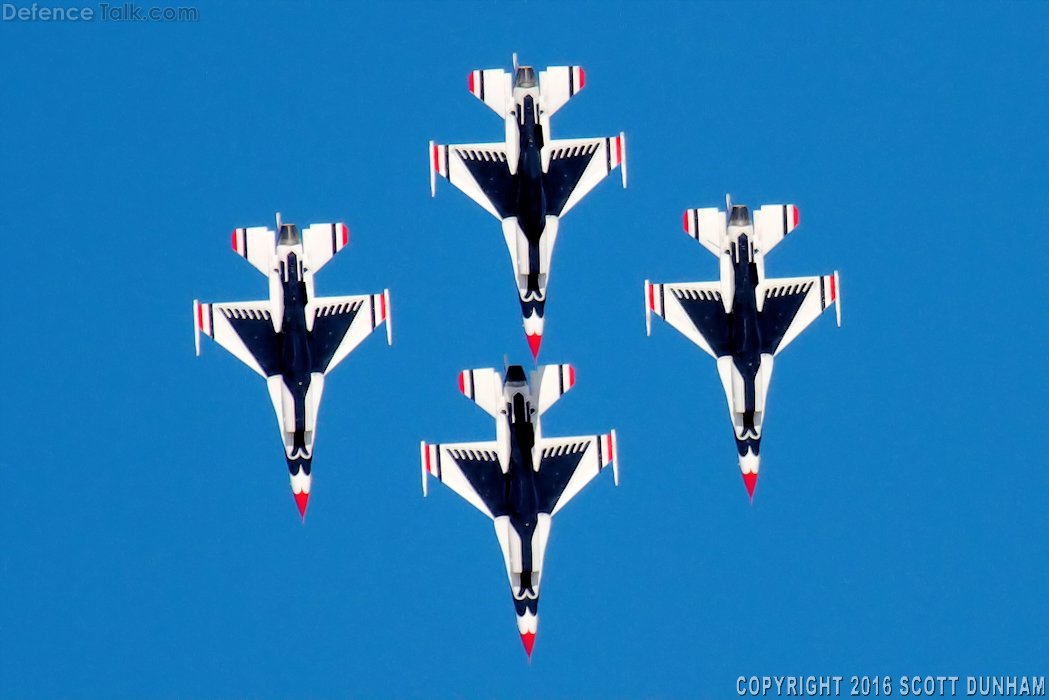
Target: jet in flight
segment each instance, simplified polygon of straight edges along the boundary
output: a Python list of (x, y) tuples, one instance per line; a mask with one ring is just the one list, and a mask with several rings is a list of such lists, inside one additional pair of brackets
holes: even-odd
[(728, 217), (716, 208), (690, 209), (684, 213), (684, 230), (720, 260), (720, 281), (679, 284), (655, 284), (645, 281), (646, 325), (651, 335), (651, 313), (657, 314), (714, 358), (728, 401), (742, 475), (751, 501), (758, 476), (762, 427), (774, 359), (786, 346), (825, 310), (834, 304), (839, 328), (841, 323), (839, 273), (817, 277), (765, 278), (764, 256), (800, 224), (800, 213), (794, 205), (765, 205), (751, 214), (746, 206), (734, 205), (727, 198)]
[(443, 176), (500, 221), (513, 266), (527, 338), (535, 360), (541, 344), (552, 252), (559, 228), (559, 220), (616, 167), (621, 166), (623, 187), (627, 182), (624, 135), (596, 138), (553, 140), (550, 134), (550, 117), (585, 86), (585, 72), (578, 66), (549, 67), (537, 74), (531, 66), (518, 66), (515, 53), (513, 75), (501, 69), (473, 71), (468, 78), (470, 91), (505, 120), (505, 143), (450, 145), (429, 144), (431, 195), (436, 195), (436, 174)]
[(236, 229), (232, 236), (232, 248), (269, 278), (269, 300), (226, 303), (193, 303), (196, 352), (200, 355), (200, 333), (212, 338), (265, 379), (283, 440), (293, 494), (303, 521), (311, 488), (311, 467), (319, 407), (326, 375), (385, 320), (388, 343), (392, 343), (389, 293), (319, 298), (314, 293), (314, 274), (348, 244), (348, 229), (344, 223), (311, 225), (301, 231), (295, 224), (282, 223), (278, 212), (276, 232), (264, 226)]
[(615, 485), (619, 485), (616, 433), (560, 438), (543, 438), (540, 416), (575, 384), (575, 372), (569, 364), (539, 366), (528, 379), (521, 365), (508, 366), (504, 378), (494, 369), (466, 370), (459, 375), (459, 389), (496, 420), (496, 441), (449, 444), (421, 444), (422, 488), (426, 496), (428, 475), (434, 476), (494, 521), (495, 533), (501, 547), (513, 597), (519, 633), (530, 660), (537, 630), (537, 610), (544, 555), (553, 516), (593, 478), (611, 463)]

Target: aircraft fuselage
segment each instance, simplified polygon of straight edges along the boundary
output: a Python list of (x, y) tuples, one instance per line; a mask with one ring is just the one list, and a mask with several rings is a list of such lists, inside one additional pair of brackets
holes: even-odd
[(505, 388), (507, 401), (505, 418), (509, 430), (503, 434), (509, 441), (507, 470), (505, 474), (506, 494), (506, 515), (519, 540), (520, 576), (511, 575), (512, 592), (518, 617), (537, 614), (537, 603), (540, 566), (535, 560), (534, 542), (540, 518), (539, 497), (537, 489), (537, 474), (534, 461), (535, 447), (539, 439), (539, 429), (533, 420), (536, 410), (522, 367), (516, 366), (509, 369)]
[(283, 381), (294, 401), (294, 425), (285, 425), (285, 430), (294, 433), (294, 446), (287, 457), (290, 471), (294, 476), (301, 467), (308, 476), (310, 472), (311, 446), (305, 444), (306, 412), (306, 397), (311, 381), (312, 360), (306, 323), (307, 287), (302, 275), (302, 264), (295, 252), (289, 252), (285, 261), (280, 262), (281, 287), (284, 299), (282, 332), (278, 337), (281, 344), (280, 359), (280, 370)]
[(534, 101), (531, 95), (526, 95), (520, 108), (520, 113), (518, 117), (520, 146), (517, 173), (518, 179), (517, 218), (532, 247), (537, 246), (546, 222), (546, 197), (543, 177), (541, 152), (544, 137), (542, 127), (538, 125)]
[(741, 234), (735, 244), (730, 244), (733, 254), (734, 293), (732, 311), (729, 316), (730, 332), (730, 346), (734, 364), (744, 378), (746, 387), (746, 411), (752, 414), (755, 409), (755, 385), (756, 375), (761, 363), (761, 352), (762, 346), (757, 307), (756, 292), (758, 281), (757, 267), (753, 260), (752, 244), (746, 234)]

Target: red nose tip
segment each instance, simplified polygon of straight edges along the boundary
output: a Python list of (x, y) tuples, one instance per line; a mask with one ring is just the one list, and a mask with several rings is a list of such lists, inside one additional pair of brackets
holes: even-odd
[(522, 633), (521, 636), (522, 642), (530, 661), (534, 644), (535, 638), (535, 633), (530, 632), (526, 633)]
[(742, 474), (751, 502), (753, 499), (753, 495), (756, 484), (757, 477), (758, 477), (757, 473)]
[(309, 497), (309, 493), (305, 492), (294, 494), (295, 501), (303, 521), (304, 523), (305, 513), (307, 508)]
[(537, 357), (542, 339), (541, 333), (536, 335), (527, 335), (527, 338), (534, 360), (537, 361)]

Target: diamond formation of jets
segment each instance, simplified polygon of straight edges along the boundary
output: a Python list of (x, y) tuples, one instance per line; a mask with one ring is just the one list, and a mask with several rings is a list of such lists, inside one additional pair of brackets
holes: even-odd
[(521, 365), (508, 366), (504, 378), (494, 369), (466, 370), (459, 375), (459, 389), (495, 419), (497, 439), (493, 441), (450, 444), (421, 444), (422, 488), (426, 496), (428, 476), (434, 476), (494, 521), (495, 533), (501, 547), (513, 597), (519, 633), (530, 660), (538, 624), (538, 600), (546, 546), (553, 516), (605, 467), (612, 465), (615, 485), (619, 484), (616, 433), (560, 438), (543, 438), (540, 416), (574, 385), (575, 373), (569, 364), (539, 366), (528, 379)]
[(751, 500), (758, 475), (762, 427), (774, 358), (830, 305), (835, 305), (838, 327), (841, 323), (839, 273), (817, 277), (765, 278), (764, 256), (798, 226), (801, 216), (794, 205), (766, 205), (751, 214), (745, 206), (733, 205), (727, 197), (728, 216), (717, 208), (689, 209), (684, 216), (684, 230), (720, 260), (720, 281), (682, 284), (656, 284), (645, 281), (646, 325), (651, 335), (651, 313), (655, 313), (716, 359), (718, 372), (727, 397), (743, 479)]
[(200, 303), (194, 299), (194, 321), (196, 352), (200, 355), (200, 333), (212, 338), (265, 379), (285, 449), (292, 490), (299, 511), (304, 521), (311, 485), (311, 466), (319, 406), (327, 373), (336, 367), (360, 342), (385, 321), (388, 343), (392, 343), (389, 293), (333, 297), (315, 297), (314, 274), (348, 244), (348, 229), (344, 223), (311, 225), (300, 232), (295, 224), (282, 223), (277, 213), (277, 232), (264, 226), (236, 229), (232, 236), (232, 248), (269, 278), (269, 300), (226, 303)]
[(550, 138), (550, 117), (585, 86), (585, 72), (578, 66), (549, 67), (537, 75), (531, 66), (518, 66), (515, 53), (513, 75), (501, 69), (473, 71), (468, 78), (470, 91), (505, 120), (505, 143), (451, 145), (429, 144), (429, 164), (432, 196), (436, 194), (436, 174), (442, 175), (501, 222), (504, 238), (511, 257), (522, 311), (524, 329), (535, 360), (538, 354), (544, 328), (545, 306), (552, 253), (561, 218), (614, 169), (621, 166), (623, 187), (627, 182), (624, 135), (610, 137), (558, 140)]

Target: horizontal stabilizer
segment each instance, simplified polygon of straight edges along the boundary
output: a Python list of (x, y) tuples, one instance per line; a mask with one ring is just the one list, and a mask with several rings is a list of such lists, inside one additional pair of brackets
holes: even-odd
[(684, 215), (684, 229), (688, 234), (716, 256), (720, 256), (726, 231), (726, 213), (715, 208), (688, 209)]
[(542, 365), (541, 367), (531, 373), (531, 389), (538, 394), (538, 414), (542, 415), (565, 393), (575, 384), (575, 372), (571, 365), (567, 364)]
[(274, 231), (264, 226), (234, 229), (232, 236), (232, 248), (263, 274), (268, 275), (274, 264), (276, 245), (276, 236)]
[(501, 375), (494, 369), (487, 368), (483, 369), (465, 370), (459, 374), (459, 385), (460, 391), (493, 417), (498, 417), (503, 405), (503, 385)]
[(794, 230), (800, 223), (800, 211), (793, 205), (764, 205), (754, 212), (753, 216), (755, 231), (761, 253), (768, 253), (788, 234)]
[(548, 117), (556, 112), (584, 87), (586, 78), (584, 70), (579, 66), (555, 66), (539, 72), (539, 86), (543, 110)]
[(474, 96), (481, 100), (502, 118), (507, 114), (512, 93), (512, 76), (503, 69), (490, 69), (488, 70), (476, 70), (471, 72), (468, 79), (469, 90)]
[(314, 273), (320, 270), (335, 254), (343, 249), (348, 243), (349, 235), (348, 228), (345, 223), (331, 223), (313, 224), (302, 231), (302, 240), (304, 251), (309, 262), (310, 268)]

